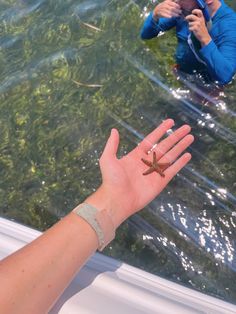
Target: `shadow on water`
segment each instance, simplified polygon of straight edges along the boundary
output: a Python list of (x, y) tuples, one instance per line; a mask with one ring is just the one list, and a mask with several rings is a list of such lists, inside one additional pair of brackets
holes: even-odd
[[(167, 117), (175, 118), (176, 127), (184, 123), (190, 123), (196, 140), (190, 149), (193, 157), (192, 161), (172, 182), (165, 191), (144, 210), (134, 216), (118, 230), (117, 237), (104, 252), (109, 255), (161, 276), (234, 303), (236, 299), (236, 284), (234, 280), (236, 269), (235, 255), (236, 217), (236, 192), (235, 173), (236, 167), (235, 82), (231, 83), (217, 99), (183, 76), (176, 79), (171, 70), (176, 42), (173, 32), (144, 44), (139, 38), (139, 32), (144, 16), (153, 6), (153, 1), (127, 1), (123, 0), (81, 1), (65, 1), (5, 1), (0, 3), (0, 128), (1, 132), (0, 153), (0, 215), (19, 221), (42, 230), (46, 229), (97, 188), (101, 180), (98, 168), (98, 160), (110, 129), (117, 126), (121, 135), (120, 157), (141, 141), (145, 135)], [(203, 103), (197, 99), (205, 99)]]

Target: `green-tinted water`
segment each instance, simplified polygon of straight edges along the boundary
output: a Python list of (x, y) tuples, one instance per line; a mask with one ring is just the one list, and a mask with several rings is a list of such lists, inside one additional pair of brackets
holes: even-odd
[[(123, 225), (118, 231), (116, 240), (106, 249), (105, 253), (154, 273), (196, 289), (236, 303), (236, 283), (235, 279), (236, 265), (235, 243), (236, 229), (236, 184), (235, 179), (236, 161), (235, 82), (227, 88), (219, 101), (210, 100), (205, 107), (191, 97), (185, 84), (177, 81), (170, 71), (176, 41), (172, 32), (148, 43), (141, 42), (139, 34), (147, 1), (101, 0), (93, 1), (63, 0), (55, 1), (5, 0), (0, 3), (0, 128), (1, 132), (0, 153), (0, 215), (23, 223), (44, 230), (79, 203), (99, 185), (98, 159), (111, 128), (117, 126), (121, 135), (120, 155), (134, 147), (141, 138), (167, 117), (174, 118), (177, 126), (187, 122), (192, 125), (196, 141), (191, 149), (193, 160), (157, 199), (150, 206)], [(147, 4), (150, 10), (152, 1)]]

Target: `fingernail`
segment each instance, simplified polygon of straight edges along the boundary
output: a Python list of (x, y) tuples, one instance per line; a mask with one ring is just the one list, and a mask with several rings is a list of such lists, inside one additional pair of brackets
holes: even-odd
[(166, 122), (164, 123), (173, 124), (174, 126), (175, 123), (173, 119), (168, 119), (164, 121)]
[(182, 128), (184, 130), (191, 130), (191, 127), (188, 125), (183, 125)]
[(188, 159), (189, 159), (189, 162), (191, 160), (192, 156), (190, 153), (185, 153), (185, 158)]
[(191, 140), (191, 143), (193, 143), (195, 139), (193, 135), (191, 134), (189, 135), (188, 135)]
[(112, 128), (111, 130), (111, 134), (115, 132), (118, 132), (116, 128)]

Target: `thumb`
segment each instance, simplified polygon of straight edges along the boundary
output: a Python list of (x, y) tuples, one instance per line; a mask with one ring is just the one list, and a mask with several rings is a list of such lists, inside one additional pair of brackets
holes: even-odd
[(203, 17), (203, 13), (202, 10), (198, 9), (196, 9), (192, 11), (192, 15), (193, 14), (199, 17), (199, 18)]
[(103, 158), (107, 158), (116, 157), (117, 152), (119, 144), (119, 134), (118, 130), (113, 128), (111, 131), (110, 135), (108, 139), (103, 152), (102, 155)]

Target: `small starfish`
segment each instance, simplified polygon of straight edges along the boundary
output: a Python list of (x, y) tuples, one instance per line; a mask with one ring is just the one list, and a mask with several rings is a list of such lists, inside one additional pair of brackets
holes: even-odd
[(165, 174), (163, 173), (170, 165), (170, 163), (163, 163), (158, 164), (156, 156), (156, 152), (153, 152), (153, 161), (151, 162), (142, 158), (140, 159), (144, 162), (143, 163), (150, 167), (148, 170), (143, 173), (143, 175), (147, 175), (150, 174), (155, 171), (163, 177), (165, 177)]

